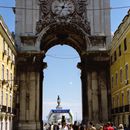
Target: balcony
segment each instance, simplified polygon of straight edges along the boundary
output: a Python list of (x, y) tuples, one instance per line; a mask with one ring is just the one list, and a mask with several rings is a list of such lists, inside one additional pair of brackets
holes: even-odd
[(130, 112), (130, 105), (126, 105), (125, 108), (125, 112)]
[(12, 113), (12, 108), (10, 107), (8, 107), (8, 112), (7, 110), (8, 113)]
[(129, 81), (128, 80), (124, 80), (124, 84), (127, 85), (129, 84)]
[(7, 108), (6, 106), (2, 105), (1, 112), (6, 112)]
[(130, 105), (127, 105), (123, 106), (115, 108), (112, 109), (111, 112), (113, 114), (121, 113), (128, 112), (130, 111)]
[(4, 79), (2, 81), (2, 85), (8, 84), (8, 81)]
[(5, 55), (9, 54), (7, 52), (7, 50), (4, 50), (3, 54), (4, 52), (4, 56)]

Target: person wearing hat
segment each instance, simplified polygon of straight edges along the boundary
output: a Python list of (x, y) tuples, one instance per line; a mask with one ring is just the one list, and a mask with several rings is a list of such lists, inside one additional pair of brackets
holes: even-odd
[(124, 128), (123, 124), (119, 124), (118, 129), (120, 130), (124, 130)]

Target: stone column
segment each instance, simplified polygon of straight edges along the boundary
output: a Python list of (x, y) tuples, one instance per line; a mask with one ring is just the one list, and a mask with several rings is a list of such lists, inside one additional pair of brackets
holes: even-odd
[(88, 88), (87, 79), (87, 69), (85, 68), (87, 68), (86, 64), (86, 60), (83, 56), (81, 63), (78, 63), (78, 68), (82, 69), (81, 70), (81, 77), (82, 91), (82, 111), (83, 123), (86, 123), (87, 124), (89, 117), (88, 101), (88, 90), (87, 86)]
[[(108, 105), (108, 88), (110, 88), (107, 82), (108, 81), (110, 81), (106, 78), (110, 76), (109, 75), (106, 70), (106, 67), (104, 67), (104, 64), (99, 64), (99, 62), (96, 62), (91, 59), (91, 61), (88, 57), (87, 62), (85, 65), (85, 70), (84, 68), (83, 73), (86, 72), (86, 79), (87, 77), (86, 86), (86, 90), (85, 90), (87, 93), (85, 97), (86, 98), (87, 96), (87, 105), (85, 109), (87, 108), (88, 116), (88, 121), (94, 121), (96, 123), (100, 121), (107, 121), (108, 119), (108, 110), (110, 105)], [(83, 109), (84, 111), (84, 106)], [(83, 81), (82, 83), (84, 83)], [(83, 67), (82, 68), (83, 70)]]
[(27, 87), (26, 82), (26, 73), (25, 72), (21, 72), (19, 76), (19, 91), (20, 91), (19, 95), (20, 99), (19, 97), (20, 101), (20, 105), (19, 116), (19, 120), (24, 121), (26, 116), (25, 117), (26, 105), (26, 85)]
[(33, 58), (30, 56), (27, 57), (23, 59), (26, 59), (19, 63), (18, 66), (18, 74), (19, 85), (18, 83), (19, 89), (19, 103), (20, 101), (19, 113), (18, 130), (42, 130), (42, 98), (41, 100), (42, 94), (42, 83), (43, 77), (42, 73), (43, 69), (46, 65), (46, 63), (43, 63), (42, 60), (38, 61), (36, 61), (36, 57), (31, 60), (29, 60)]
[(100, 99), (99, 104), (99, 110), (100, 108), (99, 117), (100, 121), (108, 121), (108, 105), (107, 92), (106, 79), (106, 75), (104, 71), (100, 71), (102, 72), (98, 73), (99, 81), (98, 79), (99, 88), (100, 96), (99, 94)]
[(89, 121), (92, 121), (92, 113), (93, 115), (92, 105), (93, 101), (92, 103), (92, 73), (89, 69), (88, 76), (88, 80), (87, 78), (88, 82), (88, 102), (89, 116)]
[(99, 112), (99, 106), (98, 97), (99, 99), (98, 94), (98, 84), (97, 77), (97, 73), (98, 72), (94, 71), (92, 73), (92, 107), (93, 111), (92, 118), (94, 121), (98, 121), (99, 117), (98, 118)]

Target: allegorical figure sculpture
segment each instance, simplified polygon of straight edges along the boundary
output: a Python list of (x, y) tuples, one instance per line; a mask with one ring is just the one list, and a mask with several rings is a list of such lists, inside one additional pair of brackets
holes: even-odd
[(58, 94), (57, 100), (58, 106), (56, 107), (59, 107), (61, 102), (59, 95)]

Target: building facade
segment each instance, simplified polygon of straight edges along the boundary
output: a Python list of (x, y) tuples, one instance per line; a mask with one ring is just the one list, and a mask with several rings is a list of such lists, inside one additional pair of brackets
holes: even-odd
[(15, 64), (16, 49), (14, 45), (14, 41), (10, 33), (1, 16), (0, 17), (0, 130), (12, 130), (12, 122), (14, 115), (14, 107), (13, 109), (14, 102), (13, 104), (14, 100), (14, 82)]
[(56, 45), (62, 45), (64, 44), (70, 46), (76, 50), (80, 57), (81, 61), (80, 63), (77, 63), (77, 67), (81, 70), (81, 74), (82, 100), (82, 107), (83, 111), (82, 115), (84, 124), (91, 120), (96, 121), (94, 122), (107, 121), (110, 117), (110, 106), (111, 108), (110, 99), (110, 88), (109, 81), (110, 83), (109, 66), (109, 55), (107, 47), (110, 42), (110, 10), (103, 10), (101, 9), (110, 7), (110, 0), (44, 0), (16, 0), (16, 32), (16, 36), (15, 38), (18, 49), (17, 70), (17, 78), (19, 89), (19, 93), (17, 115), (17, 119), (16, 130), (42, 130), (42, 97), (44, 77), (44, 70), (47, 66), (47, 63), (44, 62), (45, 55), (48, 50)]
[(118, 125), (119, 123), (128, 124), (126, 125), (130, 124), (130, 10), (129, 10), (127, 15), (124, 18), (116, 31), (115, 30), (114, 36), (112, 40), (110, 55), (111, 57), (111, 64), (110, 68), (111, 74), (111, 83), (112, 101), (112, 113), (113, 121)]

